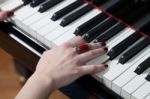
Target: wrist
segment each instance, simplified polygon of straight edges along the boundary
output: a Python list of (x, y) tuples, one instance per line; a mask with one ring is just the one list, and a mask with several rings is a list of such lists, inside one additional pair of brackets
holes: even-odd
[(40, 73), (35, 72), (31, 77), (32, 80), (36, 81), (37, 85), (42, 86), (44, 89), (49, 91), (50, 92), (54, 91), (55, 89), (54, 84), (55, 86), (54, 82), (55, 81), (51, 78), (44, 75)]
[(48, 99), (49, 95), (53, 92), (52, 91), (56, 90), (53, 88), (53, 80), (49, 79), (48, 81), (44, 76), (42, 76), (36, 73), (34, 73), (28, 80), (24, 86), (18, 94), (15, 99)]

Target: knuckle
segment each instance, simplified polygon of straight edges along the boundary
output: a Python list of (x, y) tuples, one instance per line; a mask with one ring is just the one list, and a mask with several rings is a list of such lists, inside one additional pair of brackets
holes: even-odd
[(80, 64), (80, 60), (76, 58), (73, 58), (72, 61), (72, 63), (78, 65), (76, 64)]
[(63, 50), (65, 50), (69, 47), (65, 44), (64, 44), (61, 46)]
[(93, 50), (91, 50), (89, 54), (92, 56), (95, 56), (97, 53), (97, 51)]
[(67, 49), (66, 52), (67, 54), (66, 55), (71, 58), (73, 58), (75, 56), (75, 52), (70, 48), (71, 49)]
[(96, 72), (98, 70), (97, 66), (93, 65), (91, 70), (92, 72)]
[(62, 43), (62, 47), (65, 49), (69, 48), (70, 46), (67, 42), (63, 44)]
[(80, 75), (82, 71), (81, 70), (81, 69), (76, 68), (73, 73), (75, 75)]

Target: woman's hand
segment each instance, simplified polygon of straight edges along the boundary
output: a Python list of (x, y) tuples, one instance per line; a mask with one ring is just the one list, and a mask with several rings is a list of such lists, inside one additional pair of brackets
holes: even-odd
[(3, 10), (1, 11), (0, 12), (0, 21), (3, 21), (7, 19), (13, 15), (14, 14), (13, 11), (9, 10)]
[(69, 84), (77, 79), (82, 76), (87, 74), (91, 74), (103, 71), (107, 68), (107, 65), (103, 64), (96, 65), (92, 65), (86, 66), (85, 63), (90, 60), (107, 52), (107, 48), (106, 48), (104, 43), (93, 43), (89, 44), (90, 48), (90, 50), (86, 52), (79, 54), (76, 53), (76, 47), (80, 45), (86, 43), (82, 39), (81, 37), (77, 36), (71, 40), (51, 50), (44, 52), (44, 53), (38, 64), (36, 69), (35, 74), (48, 80), (48, 79), (52, 80), (53, 84), (53, 90)]
[(80, 77), (87, 74), (91, 74), (95, 73), (100, 72), (106, 69), (108, 66), (104, 64), (94, 65), (85, 65), (86, 62), (92, 59), (105, 53), (107, 50), (104, 43), (95, 43), (89, 44), (89, 51), (83, 53), (77, 54), (76, 50), (77, 46), (82, 45), (80, 44), (85, 44), (81, 37), (77, 36), (69, 41), (57, 47), (45, 52), (44, 53), (41, 58), (37, 65), (36, 69), (34, 73), (29, 79), (25, 85), (18, 94), (15, 99), (48, 99), (48, 98), (52, 91), (59, 88), (69, 84), (71, 83)]

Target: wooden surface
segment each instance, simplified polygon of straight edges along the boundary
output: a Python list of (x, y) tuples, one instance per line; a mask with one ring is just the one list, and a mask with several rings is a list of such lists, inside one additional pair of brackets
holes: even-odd
[(26, 48), (19, 43), (14, 40), (8, 36), (8, 34), (1, 31), (0, 32), (0, 47), (2, 48), (7, 52), (17, 59), (17, 61), (18, 61), (23, 64), (27, 67), (32, 71), (36, 70), (35, 69), (35, 67), (39, 59), (39, 58), (38, 56), (34, 54)]
[[(0, 47), (0, 99), (13, 99), (21, 88), (22, 86), (22, 85), (19, 81), (19, 76), (16, 72), (14, 66), (13, 58), (3, 50)], [(49, 99), (70, 99), (68, 98), (60, 92), (59, 91), (55, 91), (50, 97)]]
[(21, 84), (19, 84), (18, 76), (15, 71), (14, 66), (12, 59), (12, 57), (6, 53), (1, 49), (0, 50), (0, 99), (13, 99), (13, 98), (20, 89), (21, 88)]

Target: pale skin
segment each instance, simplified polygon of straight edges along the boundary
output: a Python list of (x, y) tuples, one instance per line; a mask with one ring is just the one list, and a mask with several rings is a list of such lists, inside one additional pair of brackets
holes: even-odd
[[(83, 53), (77, 54), (76, 51), (76, 47), (82, 44), (85, 44), (85, 41), (79, 36), (77, 36), (72, 39), (64, 43), (63, 44), (52, 49), (44, 52), (36, 67), (36, 69), (32, 76), (31, 76), (23, 87), (20, 91), (15, 98), (16, 99), (48, 99), (49, 95), (55, 90), (56, 90), (73, 82), (82, 76), (87, 74), (91, 74), (101, 72), (107, 69), (107, 65), (103, 64), (95, 65), (85, 65), (85, 63), (92, 59), (102, 55), (107, 52), (107, 49), (104, 43), (94, 43), (88, 44), (90, 49), (89, 51)], [(0, 15), (5, 17), (0, 20), (6, 19), (9, 18), (4, 15), (1, 15), (4, 13), (0, 13)]]
[(3, 10), (1, 11), (0, 12), (0, 21), (6, 20), (13, 15), (13, 11), (11, 10)]
[(83, 43), (85, 43), (82, 39), (81, 37), (77, 36), (71, 40), (51, 50), (44, 52), (40, 60), (37, 65), (36, 69), (34, 73), (29, 79), (25, 85), (18, 94), (15, 99), (48, 99), (48, 98), (51, 93), (52, 92), (57, 89), (67, 85), (78, 79), (80, 77), (87, 74), (91, 74), (100, 72), (104, 71), (107, 67), (105, 64), (93, 65), (84, 65), (86, 62), (92, 59), (105, 53), (106, 51), (106, 47), (101, 44), (103, 43), (94, 43), (90, 44), (90, 50), (86, 52), (81, 54), (77, 54), (75, 51), (75, 47)]

